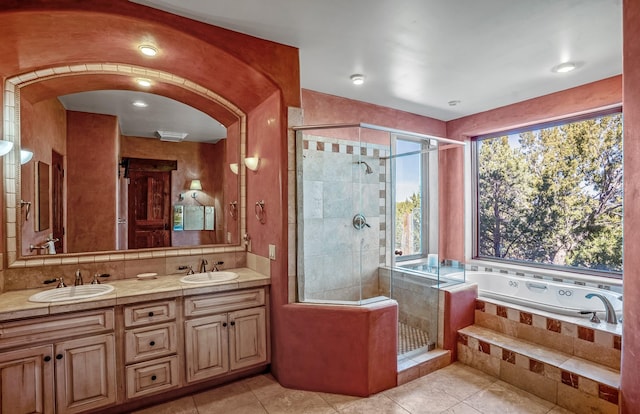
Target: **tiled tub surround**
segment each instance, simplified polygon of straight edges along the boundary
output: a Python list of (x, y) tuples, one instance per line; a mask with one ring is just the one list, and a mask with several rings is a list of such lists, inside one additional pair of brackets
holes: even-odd
[(492, 300), (478, 299), (476, 303), (475, 324), (458, 331), (458, 359), (464, 363), (482, 370), (505, 381), (524, 389), (558, 405), (576, 412), (617, 413), (618, 409), (620, 378), (621, 326), (603, 323), (593, 324), (587, 319), (558, 315)]
[[(387, 184), (386, 162), (380, 158), (389, 155), (388, 147), (379, 145), (304, 134), (301, 142), (297, 142), (299, 207), (302, 211), (303, 222), (299, 229), (300, 247), (304, 263), (298, 271), (300, 299), (304, 301), (356, 301), (378, 296), (378, 266), (385, 261), (387, 233), (386, 202)], [(353, 217), (359, 213), (364, 214), (369, 226), (358, 230), (353, 226)], [(367, 173), (367, 167), (361, 161), (369, 166), (371, 173)]]

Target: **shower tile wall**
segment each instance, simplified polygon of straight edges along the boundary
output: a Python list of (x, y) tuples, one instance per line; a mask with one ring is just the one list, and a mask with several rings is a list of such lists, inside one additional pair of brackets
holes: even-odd
[[(388, 155), (388, 148), (383, 146), (309, 135), (303, 137), (302, 164), (302, 188), (304, 268), (304, 300), (329, 300), (352, 301), (378, 296), (378, 271), (381, 253), (385, 245), (386, 227), (384, 195), (386, 191), (384, 162), (379, 159)], [(353, 225), (353, 217), (359, 213), (363, 214), (370, 226), (357, 231)], [(358, 161), (365, 161), (373, 172), (367, 175), (367, 167)]]

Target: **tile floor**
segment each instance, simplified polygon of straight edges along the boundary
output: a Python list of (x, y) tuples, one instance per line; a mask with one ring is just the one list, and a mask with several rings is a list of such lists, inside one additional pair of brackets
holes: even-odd
[(468, 414), (571, 414), (571, 412), (458, 362), (447, 367), (398, 387), (364, 398), (288, 389), (280, 386), (269, 373), (248, 378), (217, 388), (137, 411), (136, 414), (207, 414), (211, 413), (232, 414), (313, 414), (336, 413), (414, 414), (423, 413)]

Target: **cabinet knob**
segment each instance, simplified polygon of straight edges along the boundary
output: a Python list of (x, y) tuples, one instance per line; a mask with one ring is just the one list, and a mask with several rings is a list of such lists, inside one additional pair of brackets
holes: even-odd
[(158, 378), (157, 377), (156, 375), (152, 375), (151, 378), (152, 381), (154, 381)]
[(154, 316), (154, 312), (152, 311), (151, 310), (148, 314), (149, 317), (153, 317)]
[(230, 324), (231, 326), (235, 326), (235, 321), (231, 321)]
[(58, 360), (61, 360), (63, 358), (63, 354), (57, 354), (55, 358)]
[(51, 360), (51, 356), (48, 355), (44, 357), (44, 361), (47, 362), (49, 362)]
[(225, 323), (224, 321), (222, 324), (223, 327), (226, 327), (227, 325), (226, 321)]
[(150, 341), (149, 345), (151, 346), (155, 346), (155, 341)]

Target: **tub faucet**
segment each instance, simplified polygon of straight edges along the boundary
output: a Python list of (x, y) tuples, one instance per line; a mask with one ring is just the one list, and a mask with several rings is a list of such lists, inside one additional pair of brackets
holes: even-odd
[(595, 297), (599, 298), (603, 303), (605, 307), (605, 314), (607, 323), (616, 324), (618, 323), (615, 311), (611, 303), (608, 298), (600, 294), (590, 293), (585, 296), (588, 299)]

